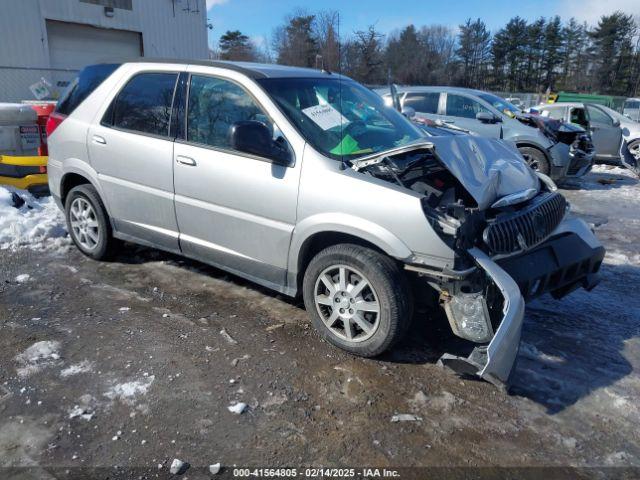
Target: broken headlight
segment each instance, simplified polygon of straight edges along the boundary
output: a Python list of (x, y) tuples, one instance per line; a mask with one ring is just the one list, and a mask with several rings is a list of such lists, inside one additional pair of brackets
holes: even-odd
[(488, 342), (493, 336), (493, 330), (485, 298), (483, 294), (479, 293), (465, 293), (461, 292), (453, 296), (449, 296), (445, 299), (444, 306), (447, 317), (454, 333), (461, 337), (479, 343)]

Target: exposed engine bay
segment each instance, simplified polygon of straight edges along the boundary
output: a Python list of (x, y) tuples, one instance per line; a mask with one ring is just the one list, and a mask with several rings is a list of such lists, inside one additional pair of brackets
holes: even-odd
[[(578, 234), (574, 233), (550, 239), (566, 216), (568, 204), (549, 179), (532, 171), (517, 150), (500, 141), (463, 135), (435, 137), (431, 141), (399, 148), (353, 161), (352, 169), (418, 193), (427, 222), (454, 253), (453, 268), (438, 271), (417, 262), (405, 265), (406, 270), (414, 273), (437, 293), (437, 305), (442, 308), (454, 334), (476, 345), (468, 358), (445, 354), (440, 361), (462, 374), (476, 374), (496, 384), (505, 382), (510, 371), (491, 365), (491, 355), (502, 357), (496, 364), (505, 365), (505, 358), (515, 358), (517, 346), (499, 347), (509, 337), (518, 337), (526, 299), (550, 292), (559, 298), (580, 286), (591, 290), (597, 283), (596, 273), (604, 255), (603, 247), (585, 248)], [(557, 252), (566, 247), (573, 250), (562, 259), (557, 259)]]

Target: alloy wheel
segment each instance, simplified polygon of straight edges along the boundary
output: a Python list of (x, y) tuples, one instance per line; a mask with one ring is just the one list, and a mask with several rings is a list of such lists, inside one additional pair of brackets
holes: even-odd
[(99, 225), (95, 211), (92, 205), (85, 198), (79, 197), (73, 200), (69, 211), (71, 228), (74, 236), (77, 241), (85, 250), (90, 251), (95, 249), (98, 245), (100, 236)]
[(380, 307), (377, 295), (370, 282), (363, 273), (352, 267), (345, 265), (334, 265), (323, 270), (315, 282), (314, 295), (315, 306), (321, 318), (331, 333), (341, 339), (350, 342), (358, 343), (370, 338), (374, 335), (380, 324)]

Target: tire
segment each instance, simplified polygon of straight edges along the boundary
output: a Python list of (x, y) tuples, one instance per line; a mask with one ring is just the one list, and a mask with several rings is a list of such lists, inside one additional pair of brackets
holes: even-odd
[(629, 152), (636, 160), (639, 165), (640, 163), (640, 139), (636, 139), (638, 140), (634, 140), (627, 145)]
[[(90, 184), (83, 184), (73, 188), (68, 194), (65, 203), (65, 216), (69, 233), (75, 245), (82, 253), (95, 260), (101, 260), (109, 258), (113, 254), (116, 241), (112, 236), (111, 224), (105, 208), (95, 188)], [(83, 214), (85, 211), (89, 212), (85, 219)], [(86, 210), (82, 210), (82, 206), (88, 206)]]
[[(403, 337), (410, 325), (412, 314), (412, 295), (409, 283), (398, 266), (391, 258), (374, 250), (354, 244), (339, 244), (324, 249), (312, 259), (305, 272), (303, 280), (303, 294), (305, 306), (316, 329), (324, 339), (336, 346), (358, 356), (373, 357), (387, 350)], [(341, 286), (340, 278), (342, 270), (344, 281)], [(328, 289), (328, 284), (332, 284), (333, 290)], [(365, 279), (366, 287), (360, 284)]]
[(550, 165), (548, 160), (546, 156), (543, 152), (536, 148), (530, 147), (519, 147), (518, 149), (532, 169), (546, 175), (550, 175)]

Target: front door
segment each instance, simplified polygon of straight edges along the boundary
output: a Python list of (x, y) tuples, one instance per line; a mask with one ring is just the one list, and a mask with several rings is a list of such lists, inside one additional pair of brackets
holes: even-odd
[(605, 111), (599, 108), (595, 105), (588, 104), (585, 105), (589, 122), (589, 126), (597, 157), (605, 159), (612, 159), (619, 158), (619, 153), (622, 140), (622, 133), (620, 127), (614, 123), (614, 119), (608, 115)]
[(180, 232), (180, 246), (185, 254), (222, 267), (275, 289), (284, 286), (289, 245), (296, 218), (297, 198), (300, 169), (300, 160), (292, 167), (277, 165), (266, 159), (233, 150), (228, 137), (230, 127), (237, 121), (256, 120), (265, 123), (271, 130), (275, 139), (287, 143), (278, 128), (253, 97), (239, 84), (229, 79), (195, 73), (190, 76), (186, 114), (185, 138), (176, 141), (174, 155), (174, 175), (176, 215)]
[(96, 171), (105, 196), (105, 200), (117, 231), (142, 243), (149, 243), (171, 251), (178, 251), (178, 232), (173, 199), (173, 142), (169, 135), (172, 101), (178, 75), (174, 72), (141, 72), (132, 77), (117, 95), (101, 121), (90, 128), (88, 139), (90, 160)]

